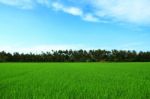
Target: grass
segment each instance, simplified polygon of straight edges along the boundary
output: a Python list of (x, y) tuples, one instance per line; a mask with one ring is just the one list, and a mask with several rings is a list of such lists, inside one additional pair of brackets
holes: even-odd
[(0, 99), (150, 99), (150, 63), (0, 63)]

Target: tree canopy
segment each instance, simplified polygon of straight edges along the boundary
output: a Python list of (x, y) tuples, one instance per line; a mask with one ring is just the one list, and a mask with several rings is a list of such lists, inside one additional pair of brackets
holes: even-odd
[(4, 51), (0, 52), (0, 62), (150, 62), (150, 52), (142, 52), (144, 51), (139, 52), (127, 50), (110, 50), (112, 51), (98, 49), (98, 50), (64, 50), (60, 50), (54, 51), (54, 50), (47, 52), (43, 52), (39, 54), (31, 53), (27, 53), (29, 54), (14, 52), (16, 53), (9, 53)]

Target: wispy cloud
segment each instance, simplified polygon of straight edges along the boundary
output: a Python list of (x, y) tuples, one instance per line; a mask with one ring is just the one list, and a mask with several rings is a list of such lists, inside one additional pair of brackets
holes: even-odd
[(82, 19), (86, 21), (95, 22), (100, 22), (100, 20), (96, 17), (90, 13), (88, 14), (86, 14), (82, 16)]
[(23, 9), (31, 9), (37, 6), (37, 4), (44, 5), (45, 6), (49, 6), (50, 5), (50, 1), (48, 0), (0, 0), (0, 4), (2, 4), (12, 6)]
[[(120, 22), (124, 23), (139, 24), (150, 24), (150, 6), (150, 0), (117, 0), (84, 0), (84, 1), (81, 5), (81, 1), (78, 5), (79, 2), (74, 0), (70, 0), (77, 4), (78, 6), (79, 4), (82, 9), (82, 16), (81, 18), (86, 21), (99, 22)], [(87, 9), (90, 5), (90, 10), (87, 10)], [(88, 6), (85, 5), (88, 4)], [(88, 14), (89, 13), (91, 14)]]
[(12, 6), (23, 9), (31, 9), (37, 6), (38, 5), (42, 5), (48, 8), (56, 9), (54, 10), (57, 11), (61, 11), (63, 12), (74, 16), (78, 16), (82, 18), (83, 20), (93, 22), (98, 22), (99, 20), (98, 18), (91, 13), (83, 11), (85, 10), (83, 9), (82, 9), (79, 7), (69, 5), (65, 6), (65, 4), (61, 4), (61, 3), (55, 0), (0, 0), (0, 4), (2, 4)]
[[(86, 21), (99, 22), (120, 22), (124, 23), (143, 24), (150, 24), (150, 4), (150, 0), (109, 0), (84, 0), (81, 2), (82, 1), (70, 0), (63, 0), (65, 1), (57, 0), (0, 0), (0, 4), (10, 5), (11, 6), (15, 6), (19, 8), (25, 9), (29, 9), (33, 8), (38, 4), (43, 5), (49, 8), (54, 8), (58, 10), (56, 11), (61, 11), (72, 15), (81, 17), (82, 19)], [(68, 2), (70, 3), (65, 3)]]
[(110, 19), (114, 21), (126, 22), (140, 24), (145, 24), (150, 23), (150, 18), (149, 20), (150, 14), (150, 1), (148, 0), (124, 0), (126, 1), (122, 0), (94, 0), (96, 1), (91, 0), (91, 2), (90, 3), (96, 8), (95, 11), (100, 18), (104, 18), (105, 17), (106, 19)]
[(70, 6), (65, 6), (62, 4), (57, 2), (53, 2), (55, 3), (52, 3), (52, 7), (56, 10), (58, 11), (62, 11), (69, 14), (76, 16), (80, 16), (83, 20), (93, 22), (97, 22), (100, 20), (96, 17), (91, 13), (87, 13), (82, 10), (85, 10), (78, 7)]
[(24, 9), (29, 9), (33, 8), (35, 2), (32, 0), (0, 0), (0, 3), (3, 4), (11, 6), (13, 6)]
[(83, 14), (82, 10), (80, 8), (74, 7), (73, 6), (67, 7), (57, 2), (53, 2), (55, 3), (52, 3), (52, 7), (56, 9), (54, 10), (60, 11), (67, 12), (65, 13), (71, 14), (77, 16), (82, 16)]

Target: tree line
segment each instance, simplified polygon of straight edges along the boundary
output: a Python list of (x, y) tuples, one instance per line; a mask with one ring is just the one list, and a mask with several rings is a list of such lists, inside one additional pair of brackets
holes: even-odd
[(16, 53), (9, 53), (4, 51), (0, 52), (0, 62), (150, 62), (150, 52), (142, 52), (144, 51), (137, 52), (133, 50), (134, 51), (126, 50), (110, 50), (112, 51), (97, 49), (99, 50), (87, 50), (60, 50), (54, 51), (54, 50), (47, 52), (42, 52), (39, 54), (31, 53), (27, 53), (29, 54), (14, 52)]

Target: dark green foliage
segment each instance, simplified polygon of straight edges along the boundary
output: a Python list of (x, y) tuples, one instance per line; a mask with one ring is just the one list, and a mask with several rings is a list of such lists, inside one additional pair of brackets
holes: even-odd
[(0, 52), (0, 62), (106, 62), (104, 61), (113, 62), (138, 62), (136, 61), (143, 62), (150, 62), (150, 52), (142, 52), (142, 51), (138, 53), (135, 51), (118, 50), (106, 51), (108, 50), (103, 50), (97, 49), (99, 50), (88, 50), (90, 51), (82, 50), (61, 50), (55, 51), (53, 50), (49, 52), (38, 54), (28, 53), (30, 54), (17, 53), (17, 52), (12, 54), (4, 52)]

